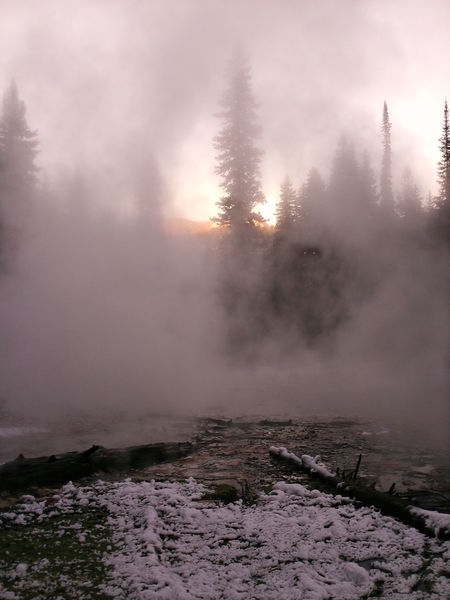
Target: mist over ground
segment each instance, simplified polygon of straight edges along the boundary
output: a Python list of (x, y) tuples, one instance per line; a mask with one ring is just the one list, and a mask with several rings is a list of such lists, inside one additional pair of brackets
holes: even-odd
[[(435, 184), (446, 70), (450, 53), (443, 24), (450, 11), (447, 2), (435, 2), (431, 10), (423, 3), (333, 2), (65, 2), (49, 2), (0, 2), (0, 87), (5, 91), (15, 78), (31, 131), (38, 128), (37, 180), (27, 189), (1, 188), (2, 268), (0, 275), (0, 394), (2, 411), (29, 422), (114, 414), (333, 415), (398, 421), (444, 444), (448, 430), (448, 243), (435, 233), (433, 207), (425, 208), (428, 189), (437, 197)], [(173, 215), (205, 220), (217, 214), (215, 203), (221, 196), (212, 139), (223, 126), (215, 114), (229, 81), (228, 61), (239, 43), (245, 47), (261, 132), (261, 180), (267, 203), (255, 208), (274, 221), (268, 210), (278, 199), (278, 188), (286, 174), (291, 176), (301, 218), (286, 229), (254, 227), (255, 238), (234, 237), (226, 227), (202, 231), (174, 230)], [(381, 111), (384, 99), (391, 97), (393, 214), (380, 213)], [(420, 207), (414, 223), (402, 207), (402, 172), (405, 166), (412, 170)], [(368, 150), (374, 181), (367, 183), (373, 214), (358, 208), (363, 150)], [(308, 214), (305, 183), (313, 165), (320, 171), (325, 192)], [(433, 38), (419, 51), (414, 37), (426, 26), (433, 26)], [(410, 116), (426, 103), (431, 115)], [(345, 132), (350, 145), (339, 141)]]

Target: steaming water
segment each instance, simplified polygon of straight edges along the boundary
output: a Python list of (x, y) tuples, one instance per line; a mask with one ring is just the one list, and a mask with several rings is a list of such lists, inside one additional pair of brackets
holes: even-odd
[(117, 414), (100, 420), (85, 417), (75, 420), (54, 422), (45, 427), (19, 425), (0, 428), (0, 461), (12, 460), (21, 453), (28, 457), (85, 449), (94, 443), (110, 447), (119, 447), (158, 442), (181, 441), (198, 438), (207, 445), (187, 461), (150, 468), (148, 476), (186, 478), (191, 476), (206, 481), (217, 479), (238, 480), (247, 479), (258, 483), (269, 477), (268, 481), (281, 476), (270, 465), (268, 449), (271, 444), (286, 446), (298, 453), (319, 454), (330, 469), (353, 470), (359, 452), (363, 456), (360, 475), (368, 484), (376, 480), (377, 488), (386, 492), (395, 481), (396, 492), (406, 496), (413, 503), (427, 508), (450, 512), (450, 462), (447, 453), (426, 444), (420, 436), (414, 437), (409, 430), (406, 434), (397, 423), (365, 422), (332, 417), (318, 416), (291, 420), (289, 425), (271, 425), (269, 421), (256, 417), (235, 419), (231, 425), (222, 427), (194, 418), (179, 418), (150, 414), (133, 418), (124, 414)]
[(188, 439), (192, 436), (195, 429), (195, 424), (192, 419), (181, 419), (151, 415), (132, 417), (122, 414), (116, 414), (94, 419), (85, 415), (67, 420), (60, 420), (38, 425), (10, 425), (0, 427), (0, 462), (6, 462), (15, 459), (20, 453), (28, 458), (81, 450), (87, 449), (94, 444), (112, 448), (160, 442), (183, 441)]
[[(213, 214), (218, 191), (211, 140), (219, 125), (214, 119), (230, 42), (241, 36), (249, 46), (266, 152), (262, 181), (271, 206), (287, 171), (299, 190), (312, 163), (329, 179), (334, 143), (344, 129), (354, 132), (357, 153), (367, 146), (374, 168), (380, 164), (379, 115), (383, 97), (392, 96), (394, 184), (403, 166), (416, 168), (424, 191), (435, 178), (442, 100), (445, 95), (448, 2), (434, 2), (432, 11), (406, 2), (384, 7), (381, 21), (377, 3), (362, 3), (359, 9), (309, 3), (231, 2), (154, 2), (128, 3), (78, 2), (42, 2), (31, 12), (18, 2), (1, 2), (0, 37), (0, 93), (15, 76), (27, 107), (30, 129), (39, 129), (41, 167), (50, 174), (48, 190), (24, 204), (3, 196), (1, 210), (12, 242), (7, 273), (2, 270), (0, 284), (0, 461), (85, 448), (94, 443), (111, 447), (189, 438), (195, 429), (194, 420), (156, 416), (165, 410), (172, 415), (202, 414), (219, 405), (225, 414), (284, 411), (293, 416), (325, 411), (370, 421), (352, 433), (370, 446), (374, 475), (388, 479), (406, 470), (429, 481), (448, 445), (448, 255), (422, 239), (412, 245), (403, 235), (378, 236), (369, 243), (358, 219), (343, 219), (338, 237), (362, 272), (376, 275), (373, 295), (362, 304), (350, 299), (342, 311), (349, 317), (328, 346), (317, 353), (291, 332), (270, 323), (268, 339), (256, 343), (259, 363), (223, 353), (227, 328), (243, 333), (254, 314), (253, 297), (247, 312), (225, 316), (224, 302), (217, 290), (222, 273), (220, 243), (214, 238), (163, 235), (162, 214), (174, 212), (206, 219)], [(250, 288), (260, 274), (240, 253), (231, 268), (238, 282)], [(338, 455), (350, 463), (354, 458), (337, 429), (328, 443), (330, 464)], [(391, 422), (403, 419), (409, 433), (394, 437)], [(423, 30), (434, 31), (425, 54), (418, 40)], [(17, 416), (2, 417), (3, 404)], [(379, 431), (371, 422), (379, 417), (383, 423)], [(359, 71), (355, 72), (354, 56), (361, 57)], [(344, 38), (347, 51), (335, 53)], [(268, 53), (267, 30), (272, 32)], [(416, 93), (426, 87), (427, 97)]]

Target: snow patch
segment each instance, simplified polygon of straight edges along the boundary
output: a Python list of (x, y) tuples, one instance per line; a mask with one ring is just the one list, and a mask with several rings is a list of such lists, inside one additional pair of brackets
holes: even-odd
[(442, 513), (435, 511), (431, 511), (423, 509), (416, 507), (410, 507), (410, 512), (419, 516), (423, 517), (425, 521), (427, 526), (434, 531), (435, 535), (438, 536), (441, 532), (445, 532), (450, 533), (450, 514)]
[[(105, 510), (112, 540), (103, 557), (103, 562), (110, 570), (110, 579), (97, 586), (90, 585), (88, 592), (80, 590), (78, 598), (89, 598), (98, 593), (118, 599), (141, 600), (147, 598), (175, 600), (246, 600), (251, 597), (270, 600), (314, 600), (335, 598), (350, 600), (368, 597), (382, 587), (384, 597), (424, 600), (424, 594), (414, 589), (424, 567), (434, 586), (426, 600), (437, 600), (449, 596), (450, 584), (443, 574), (448, 569), (450, 546), (436, 539), (427, 540), (423, 534), (369, 508), (356, 508), (351, 500), (309, 489), (299, 483), (278, 482), (269, 494), (262, 494), (257, 505), (246, 506), (240, 501), (223, 506), (201, 499), (208, 489), (191, 478), (186, 482), (100, 482), (88, 487), (78, 487), (68, 483), (52, 501), (51, 511), (42, 509), (41, 503), (30, 497), (13, 512), (1, 514), (6, 527), (23, 514), (26, 524), (66, 513), (72, 516), (92, 508)], [(45, 558), (32, 565), (18, 564), (9, 575), (25, 589), (28, 580), (31, 590), (33, 574), (48, 564)], [(82, 543), (90, 533), (76, 522), (70, 528)], [(297, 459), (321, 468), (317, 461), (305, 455), (300, 458), (293, 456)], [(16, 598), (4, 589), (0, 583), (0, 597)], [(430, 518), (438, 519), (432, 512)]]

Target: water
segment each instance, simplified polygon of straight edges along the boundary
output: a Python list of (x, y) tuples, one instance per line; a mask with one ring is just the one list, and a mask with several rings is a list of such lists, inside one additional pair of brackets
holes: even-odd
[(256, 491), (278, 479), (291, 477), (289, 470), (270, 461), (268, 449), (271, 445), (283, 446), (298, 454), (318, 455), (330, 470), (350, 471), (354, 469), (360, 453), (362, 458), (358, 477), (367, 484), (375, 484), (378, 490), (387, 491), (395, 482), (395, 490), (413, 504), (426, 508), (450, 512), (450, 462), (447, 453), (426, 443), (421, 437), (403, 431), (399, 426), (320, 416), (279, 421), (258, 417), (223, 420), (185, 418), (152, 414), (134, 416), (123, 413), (94, 418), (86, 416), (38, 424), (5, 422), (0, 425), (0, 463), (12, 460), (22, 453), (26, 457), (47, 455), (86, 449), (95, 443), (108, 447), (121, 447), (158, 442), (196, 440), (199, 444), (198, 450), (187, 458), (171, 463), (152, 466), (145, 470), (144, 476), (176, 478), (194, 477), (208, 483), (228, 481), (249, 483)]

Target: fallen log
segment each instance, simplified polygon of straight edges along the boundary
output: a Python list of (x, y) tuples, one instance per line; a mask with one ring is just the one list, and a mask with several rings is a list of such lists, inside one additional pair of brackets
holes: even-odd
[(324, 466), (318, 463), (313, 457), (306, 455), (299, 457), (282, 447), (272, 447), (268, 450), (273, 458), (288, 464), (293, 469), (307, 474), (311, 477), (320, 480), (329, 489), (336, 492), (340, 495), (353, 498), (366, 506), (372, 506), (377, 509), (383, 514), (394, 517), (406, 524), (413, 527), (426, 534), (446, 540), (450, 540), (450, 519), (448, 515), (423, 510), (406, 504), (400, 497), (358, 484), (352, 481), (342, 479), (333, 474)]
[(265, 419), (260, 421), (259, 420), (258, 425), (273, 427), (284, 427), (291, 426), (294, 424), (293, 423), (292, 419), (286, 420), (277, 420)]
[(130, 469), (143, 468), (149, 465), (177, 459), (187, 455), (193, 450), (193, 445), (187, 441), (182, 443), (159, 443), (123, 448), (109, 449), (95, 445), (82, 452), (71, 452), (55, 455), (27, 459), (20, 454), (16, 460), (0, 465), (0, 491), (15, 491), (32, 487), (68, 483), (99, 472), (109, 473), (117, 471), (126, 471)]

